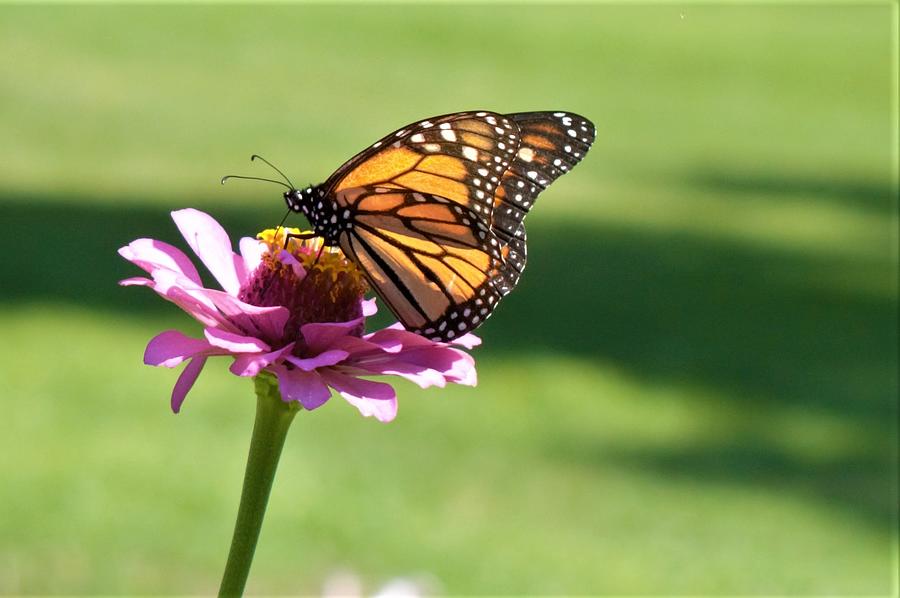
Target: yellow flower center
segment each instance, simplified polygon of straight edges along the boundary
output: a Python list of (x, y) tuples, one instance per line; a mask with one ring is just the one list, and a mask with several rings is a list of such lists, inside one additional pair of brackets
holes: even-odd
[(302, 231), (297, 228), (290, 228), (280, 227), (276, 229), (266, 229), (257, 234), (257, 239), (269, 245), (269, 255), (277, 255), (282, 249), (286, 250), (298, 260), (308, 272), (313, 269), (329, 274), (334, 281), (342, 272), (355, 280), (363, 287), (363, 292), (369, 288), (357, 265), (347, 258), (338, 246), (323, 246), (324, 240), (320, 237), (313, 236), (312, 231)]

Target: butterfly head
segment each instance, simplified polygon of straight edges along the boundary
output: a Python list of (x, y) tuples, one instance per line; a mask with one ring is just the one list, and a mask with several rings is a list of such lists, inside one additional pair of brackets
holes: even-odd
[(284, 193), (283, 197), (289, 209), (294, 212), (302, 213), (308, 216), (311, 209), (320, 198), (316, 190), (312, 186), (302, 189), (292, 189)]

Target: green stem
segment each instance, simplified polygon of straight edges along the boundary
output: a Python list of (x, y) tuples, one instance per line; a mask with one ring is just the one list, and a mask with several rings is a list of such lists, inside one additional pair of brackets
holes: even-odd
[(231, 546), (218, 596), (241, 596), (246, 583), (264, 516), (272, 484), (288, 429), (299, 407), (295, 402), (287, 403), (281, 400), (276, 379), (268, 374), (261, 374), (254, 379), (257, 398), (257, 408), (240, 503)]

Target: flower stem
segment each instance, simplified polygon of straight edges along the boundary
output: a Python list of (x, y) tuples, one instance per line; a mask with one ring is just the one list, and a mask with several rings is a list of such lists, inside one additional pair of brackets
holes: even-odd
[(231, 546), (218, 596), (241, 596), (248, 576), (264, 516), (272, 484), (288, 429), (299, 407), (295, 402), (288, 403), (281, 400), (276, 379), (269, 374), (261, 374), (254, 379), (257, 398), (257, 408), (240, 503)]

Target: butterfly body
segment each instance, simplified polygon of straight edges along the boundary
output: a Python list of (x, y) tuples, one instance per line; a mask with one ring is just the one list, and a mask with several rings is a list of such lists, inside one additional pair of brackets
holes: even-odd
[(322, 184), (283, 194), (289, 209), (303, 214), (326, 245), (337, 245), (362, 268), (371, 285), (407, 328), (436, 340), (447, 341), (471, 331), (490, 316), (500, 299), (514, 289), (524, 268), (526, 255), (524, 219), (539, 193), (583, 158), (594, 138), (594, 127), (587, 119), (568, 112), (535, 112), (504, 115), (485, 111), (455, 113), (419, 121), (387, 135), (344, 164)]

